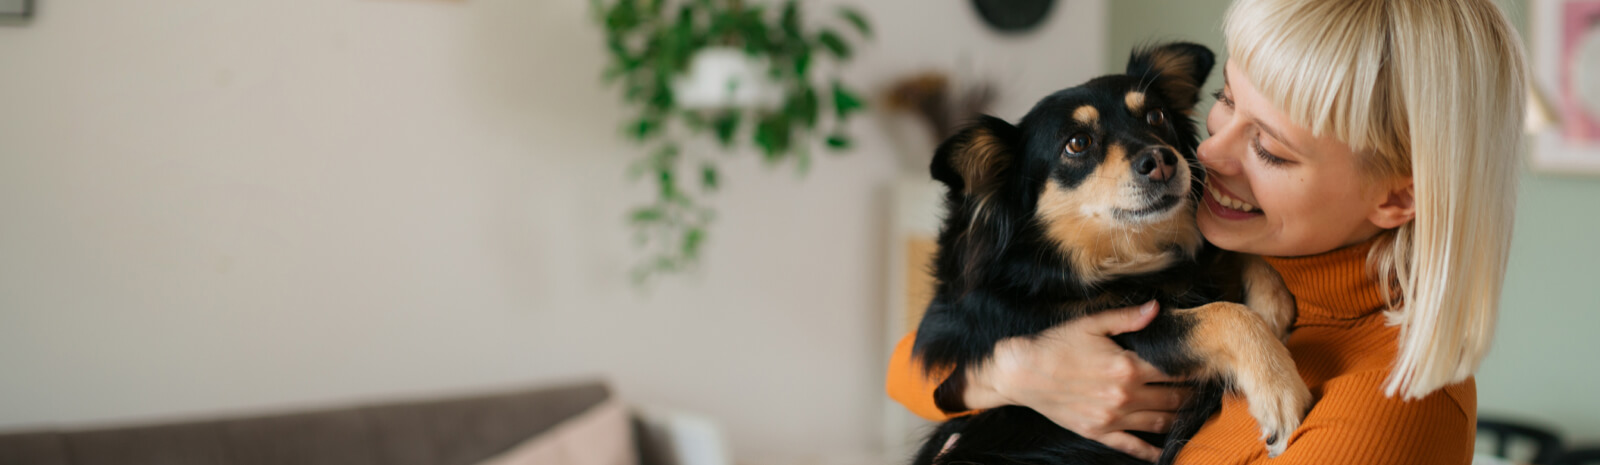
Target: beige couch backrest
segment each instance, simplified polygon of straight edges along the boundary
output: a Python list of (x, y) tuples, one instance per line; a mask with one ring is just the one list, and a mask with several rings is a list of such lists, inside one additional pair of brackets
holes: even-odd
[(446, 400), (414, 402), (273, 416), (70, 432), (42, 431), (0, 435), (0, 465), (470, 465), (506, 450), (613, 397), (603, 382), (591, 382), (559, 387)]

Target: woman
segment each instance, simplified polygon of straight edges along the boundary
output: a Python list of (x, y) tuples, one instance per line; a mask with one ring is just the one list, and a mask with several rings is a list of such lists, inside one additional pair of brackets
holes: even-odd
[[(1225, 66), (1225, 85), (1205, 122), (1211, 137), (1198, 147), (1198, 158), (1210, 173), (1198, 221), (1203, 235), (1219, 248), (1265, 256), (1297, 298), (1298, 316), (1287, 345), (1317, 402), (1277, 463), (1470, 463), (1476, 418), (1476, 395), (1472, 375), (1488, 348), (1510, 243), (1526, 69), (1517, 33), (1490, 0), (1236, 0), (1223, 25), (1231, 57)], [(1153, 304), (1078, 319), (1034, 338), (1002, 340), (991, 363), (970, 372), (965, 406), (976, 409), (1023, 404), (1066, 428), (1141, 458), (1153, 460), (1160, 452), (1125, 431), (1164, 432), (1187, 393), (1151, 383), (1173, 381), (1106, 337), (1142, 328), (1154, 314)], [(1178, 464), (1258, 463), (1268, 457), (1243, 400), (1232, 397), (1180, 453)], [(889, 368), (889, 395), (923, 417), (938, 421), (960, 413), (935, 408), (932, 393), (944, 376), (922, 374), (911, 361), (912, 333), (900, 342)]]

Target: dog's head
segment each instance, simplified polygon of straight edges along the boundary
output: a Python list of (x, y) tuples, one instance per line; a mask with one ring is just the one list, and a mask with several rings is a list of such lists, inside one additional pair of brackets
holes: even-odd
[[(1202, 241), (1193, 219), (1203, 176), (1194, 159), (1199, 132), (1191, 117), (1202, 84), (1214, 65), (1214, 55), (1202, 45), (1175, 43), (1142, 49), (1132, 54), (1125, 74), (1103, 76), (1043, 98), (1017, 125), (986, 116), (940, 145), (931, 166), (933, 177), (950, 188), (944, 246), (963, 249), (950, 258), (961, 261), (959, 274), (980, 273), (993, 261), (1003, 259), (1008, 248), (1039, 247), (1054, 249), (1078, 283), (1091, 285), (1114, 277), (1158, 270), (1193, 255)], [(1037, 256), (1037, 250), (1018, 251)]]

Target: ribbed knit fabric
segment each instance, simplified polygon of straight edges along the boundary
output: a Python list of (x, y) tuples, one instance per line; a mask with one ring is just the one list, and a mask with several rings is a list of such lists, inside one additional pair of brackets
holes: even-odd
[[(1385, 305), (1376, 282), (1371, 279), (1365, 261), (1371, 241), (1314, 256), (1266, 259), (1282, 276), (1297, 301), (1298, 314), (1287, 345), (1301, 375), (1317, 401), (1301, 427), (1292, 435), (1288, 450), (1279, 458), (1269, 460), (1256, 423), (1243, 398), (1227, 396), (1221, 409), (1182, 450), (1176, 463), (1187, 465), (1280, 464), (1470, 464), (1476, 421), (1476, 390), (1472, 378), (1409, 403), (1383, 396), (1382, 387), (1397, 354), (1398, 328), (1385, 325)], [(914, 332), (902, 339), (889, 363), (888, 394), (920, 416), (937, 422), (949, 418), (933, 404), (933, 391), (942, 377), (926, 377), (909, 362)]]

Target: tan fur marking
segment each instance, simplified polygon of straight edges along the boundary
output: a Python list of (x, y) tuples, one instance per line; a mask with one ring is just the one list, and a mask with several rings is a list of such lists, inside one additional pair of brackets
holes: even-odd
[(1180, 54), (1170, 53), (1164, 50), (1159, 50), (1151, 55), (1151, 63), (1154, 68), (1160, 71), (1162, 75), (1170, 77), (1184, 77), (1190, 74), (1195, 64), (1189, 57)]
[(1140, 113), (1145, 102), (1145, 93), (1138, 91), (1132, 91), (1125, 94), (1125, 103), (1130, 112), (1134, 114), (1138, 114)]
[(1085, 105), (1076, 109), (1073, 113), (1073, 119), (1087, 126), (1095, 126), (1099, 116), (1097, 108), (1091, 105)]
[(1250, 255), (1241, 258), (1244, 262), (1241, 279), (1245, 290), (1244, 303), (1251, 310), (1262, 317), (1281, 340), (1286, 340), (1289, 328), (1295, 318), (1296, 310), (1295, 298), (1289, 292), (1280, 275), (1258, 256)]
[(1178, 205), (1175, 212), (1154, 223), (1131, 225), (1114, 217), (1114, 208), (1128, 205), (1135, 192), (1125, 148), (1113, 144), (1108, 150), (1105, 160), (1081, 183), (1070, 190), (1053, 181), (1048, 182), (1035, 213), (1045, 226), (1047, 236), (1054, 240), (1062, 253), (1068, 256), (1076, 274), (1087, 283), (1099, 282), (1115, 276), (1155, 271), (1170, 265), (1180, 257), (1173, 250), (1174, 245), (1189, 255), (1199, 248), (1201, 238), (1189, 205)]
[(957, 172), (962, 176), (964, 183), (964, 193), (971, 194), (988, 190), (988, 184), (995, 180), (995, 172), (1003, 168), (1007, 160), (1004, 153), (1005, 147), (994, 135), (985, 132), (974, 136), (968, 144), (957, 152), (958, 156), (953, 157), (952, 162)]
[(1256, 418), (1264, 439), (1270, 439), (1267, 445), (1270, 456), (1277, 457), (1288, 445), (1288, 440), (1311, 406), (1311, 395), (1298, 373), (1287, 349), (1261, 317), (1243, 305), (1227, 302), (1218, 302), (1191, 309), (1176, 310), (1175, 314), (1192, 317), (1196, 323), (1189, 334), (1189, 347), (1202, 362), (1205, 372), (1201, 376), (1226, 378), (1246, 399), (1252, 416)]
[(1162, 86), (1165, 96), (1174, 99), (1179, 103), (1186, 103), (1197, 97), (1199, 90), (1197, 83), (1192, 82), (1188, 77), (1193, 73), (1195, 64), (1191, 58), (1180, 54), (1171, 53), (1163, 50), (1159, 50), (1150, 55), (1152, 66), (1164, 76), (1170, 78), (1163, 80)]

